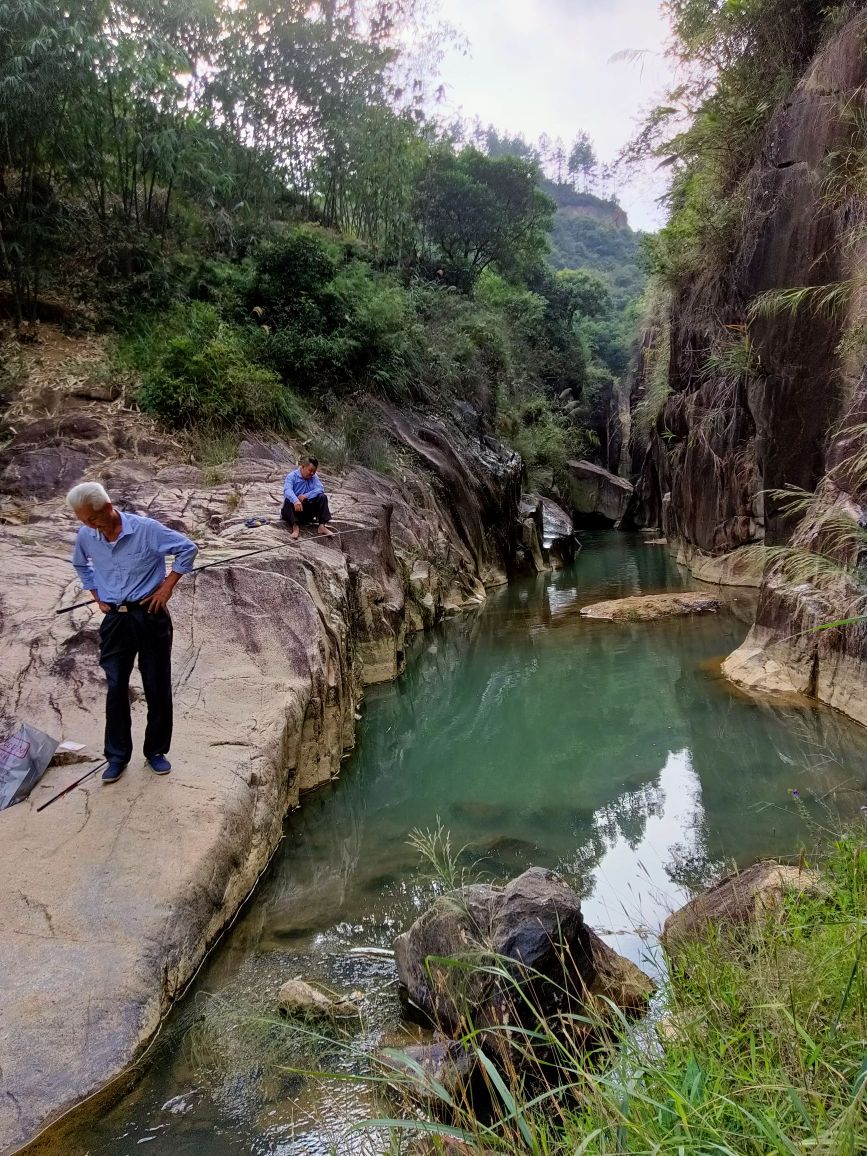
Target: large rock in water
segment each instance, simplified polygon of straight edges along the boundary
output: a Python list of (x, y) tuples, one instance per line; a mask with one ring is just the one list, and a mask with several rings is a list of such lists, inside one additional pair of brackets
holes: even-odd
[(573, 560), (578, 549), (571, 517), (552, 500), (535, 493), (522, 494), (519, 512), (519, 540), (518, 565), (520, 569), (531, 572), (561, 569)]
[(719, 608), (719, 600), (705, 594), (690, 592), (668, 594), (633, 596), (596, 603), (583, 607), (580, 611), (581, 617), (612, 621), (646, 621), (716, 612)]
[(590, 462), (583, 460), (571, 460), (567, 463), (569, 480), (568, 485), (569, 500), (575, 513), (582, 516), (602, 519), (613, 524), (618, 523), (623, 517), (633, 492), (633, 487), (630, 482)]
[[(504, 887), (472, 885), (440, 897), (394, 944), (402, 996), (410, 1009), (421, 1013), (448, 1035), (459, 1035), (470, 1022), (477, 1027), (526, 1021), (530, 1011), (515, 997), (518, 983), (525, 990), (536, 1012), (548, 1020), (567, 1010), (598, 1008), (594, 996), (605, 996), (632, 1013), (643, 1009), (652, 990), (652, 982), (637, 967), (605, 945), (584, 922), (579, 897), (553, 872), (533, 867)], [(512, 982), (495, 973), (494, 962), (510, 971)]]

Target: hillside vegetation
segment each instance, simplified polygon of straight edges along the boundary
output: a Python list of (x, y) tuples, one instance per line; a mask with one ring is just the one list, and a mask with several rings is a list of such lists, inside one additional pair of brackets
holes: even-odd
[(114, 357), (140, 376), (137, 404), (175, 428), (201, 427), (220, 435), (245, 427), (304, 428), (312, 422), (358, 427), (348, 416), (365, 394), (442, 409), (457, 397), (476, 403), (525, 457), (531, 474), (549, 482), (569, 454), (593, 453), (599, 442), (592, 415), (622, 361), (610, 283), (586, 270), (554, 269), (546, 259), (556, 205), (542, 189), (539, 160), (466, 144), (427, 117), (432, 74), (403, 51), (408, 38), (435, 47), (438, 31), (424, 24), (425, 5), (409, 0), (330, 1), (316, 6), (294, 0), (166, 0), (73, 0), (60, 8), (49, 0), (0, 0), (0, 267), (0, 300), (19, 339), (32, 339), (38, 316), (59, 308), (70, 326), (106, 326), (118, 335)]

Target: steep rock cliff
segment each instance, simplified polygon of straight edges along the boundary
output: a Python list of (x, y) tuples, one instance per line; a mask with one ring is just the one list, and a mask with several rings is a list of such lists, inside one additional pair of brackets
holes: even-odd
[[(857, 226), (864, 212), (831, 165), (844, 149), (863, 146), (855, 128), (867, 105), (867, 14), (856, 16), (821, 50), (769, 123), (760, 157), (747, 178), (740, 230), (728, 263), (708, 270), (674, 295), (670, 317), (669, 396), (644, 452), (627, 523), (661, 525), (681, 560), (717, 580), (756, 582), (754, 565), (740, 551), (755, 544), (816, 543), (821, 512), (800, 526), (781, 490), (819, 491), (817, 510), (847, 509), (856, 524), (867, 496), (851, 470), (839, 468), (850, 460), (865, 416), (864, 352), (865, 300), (858, 273), (866, 253)], [(754, 689), (804, 690), (867, 722), (867, 712), (852, 688), (866, 673), (867, 644), (859, 627), (805, 635), (801, 632), (841, 616), (857, 603), (859, 591), (846, 579), (819, 592), (810, 582), (787, 583), (772, 566), (763, 581), (755, 629), (738, 658), (725, 665), (728, 674)], [(768, 291), (827, 286), (835, 298), (831, 307), (808, 295), (799, 308), (777, 302), (751, 315), (750, 304)], [(639, 366), (636, 389), (644, 388)]]

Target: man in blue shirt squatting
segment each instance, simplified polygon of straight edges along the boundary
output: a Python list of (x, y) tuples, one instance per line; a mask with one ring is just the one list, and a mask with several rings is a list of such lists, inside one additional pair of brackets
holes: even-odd
[[(100, 483), (84, 482), (70, 490), (65, 501), (83, 524), (78, 530), (71, 561), (84, 588), (88, 590), (104, 615), (99, 627), (100, 663), (107, 680), (105, 743), (104, 752), (108, 765), (101, 778), (106, 784), (118, 781), (133, 753), (129, 687), (129, 679), (137, 656), (147, 706), (147, 721), (143, 748), (145, 758), (155, 773), (162, 775), (172, 770), (168, 759), (173, 723), (171, 671), (172, 622), (166, 605), (181, 575), (191, 572), (198, 548), (190, 539), (153, 519), (116, 510)], [(171, 572), (165, 575), (165, 556), (175, 556)]]
[(332, 536), (333, 532), (326, 526), (332, 517), (323, 485), (317, 474), (318, 460), (314, 457), (306, 457), (300, 466), (287, 476), (284, 483), (284, 501), (280, 517), (291, 527), (291, 538), (298, 539), (300, 532), (300, 524), (311, 523), (314, 519), (319, 522), (318, 535)]

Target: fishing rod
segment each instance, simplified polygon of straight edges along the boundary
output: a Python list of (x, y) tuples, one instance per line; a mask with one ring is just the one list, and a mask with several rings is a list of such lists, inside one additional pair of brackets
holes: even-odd
[(36, 808), (37, 813), (42, 811), (55, 802), (59, 800), (69, 793), (108, 763), (107, 759), (99, 763), (88, 772), (62, 790), (44, 803)]
[[(193, 568), (190, 574), (196, 574), (213, 567), (238, 561), (248, 557), (261, 555), (278, 550), (295, 547), (299, 540), (293, 539), (288, 542), (280, 543), (275, 546), (268, 547), (233, 555), (229, 557), (215, 560)], [(55, 615), (70, 613), (76, 609), (94, 605), (92, 598), (55, 611)], [(347, 523), (351, 526), (355, 526), (355, 529), (337, 531), (334, 536), (341, 537), (351, 533), (372, 529), (371, 527), (361, 526), (356, 523)]]

